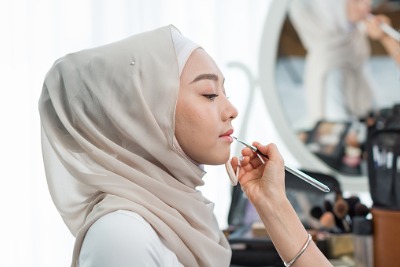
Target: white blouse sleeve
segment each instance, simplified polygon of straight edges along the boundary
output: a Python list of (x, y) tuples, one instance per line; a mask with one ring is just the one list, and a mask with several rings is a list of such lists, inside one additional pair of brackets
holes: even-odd
[(150, 267), (184, 267), (178, 260), (175, 254), (164, 245), (152, 227), (138, 214), (130, 211), (120, 210), (106, 215), (97, 220), (89, 229), (82, 244), (79, 259), (79, 267), (131, 267), (135, 266)]

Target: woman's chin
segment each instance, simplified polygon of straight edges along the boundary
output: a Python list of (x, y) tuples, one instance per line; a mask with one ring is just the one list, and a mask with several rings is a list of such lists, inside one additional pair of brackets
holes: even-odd
[(226, 163), (229, 159), (230, 158), (230, 154), (228, 152), (227, 154), (223, 156), (219, 155), (220, 156), (213, 158), (211, 158), (207, 161), (209, 162), (204, 164), (208, 165), (222, 165)]

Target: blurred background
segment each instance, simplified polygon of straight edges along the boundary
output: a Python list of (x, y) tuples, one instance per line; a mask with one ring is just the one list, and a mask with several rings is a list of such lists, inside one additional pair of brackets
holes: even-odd
[[(1, 168), (2, 191), (0, 198), (2, 217), (0, 221), (0, 266), (23, 267), (39, 267), (70, 266), (74, 238), (64, 224), (51, 199), (45, 178), (40, 145), (40, 120), (37, 106), (44, 78), (54, 61), (68, 53), (94, 47), (119, 40), (134, 34), (170, 24), (175, 25), (185, 36), (201, 45), (216, 61), (226, 78), (225, 84), (228, 96), (239, 111), (239, 116), (234, 123), (237, 135), (249, 141), (257, 140), (263, 143), (276, 142), (287, 164), (297, 167), (301, 166), (276, 130), (270, 112), (266, 107), (257, 79), (264, 75), (259, 69), (259, 60), (271, 60), (260, 57), (262, 38), (267, 42), (269, 37), (265, 32), (267, 14), (274, 14), (270, 8), (272, 0), (131, 0), (3, 0), (0, 3), (0, 31), (1, 35), (0, 50), (0, 78), (3, 94), (1, 98), (0, 111), (2, 127), (1, 136), (3, 157)], [(228, 227), (227, 219), (231, 201), (231, 186), (224, 166), (206, 166), (205, 186), (199, 188), (215, 205), (215, 214), (222, 230)], [(294, 125), (302, 105), (298, 100), (300, 91), (280, 91), (284, 101), (280, 104), (291, 107), (287, 115)], [(287, 77), (288, 65), (283, 66), (285, 57), (277, 61), (277, 77), (281, 82), (281, 88), (291, 79)], [(370, 205), (368, 187), (365, 183), (358, 192), (365, 204)], [(398, 84), (399, 69), (391, 65), (394, 71), (392, 76)], [(233, 144), (232, 155), (238, 155), (242, 147)], [(344, 194), (351, 195), (354, 188), (347, 189), (344, 185)], [(285, 41), (283, 36), (280, 43)], [(289, 40), (286, 44), (294, 42)]]

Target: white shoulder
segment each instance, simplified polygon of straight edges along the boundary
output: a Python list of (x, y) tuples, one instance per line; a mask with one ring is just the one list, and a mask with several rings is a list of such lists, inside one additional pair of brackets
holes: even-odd
[(127, 267), (135, 266), (158, 267), (180, 267), (182, 266), (177, 259), (175, 254), (164, 245), (155, 231), (141, 216), (134, 212), (123, 210), (118, 210), (102, 217), (95, 222), (89, 229), (84, 239), (80, 253), (79, 260), (79, 267), (110, 267), (114, 266)]

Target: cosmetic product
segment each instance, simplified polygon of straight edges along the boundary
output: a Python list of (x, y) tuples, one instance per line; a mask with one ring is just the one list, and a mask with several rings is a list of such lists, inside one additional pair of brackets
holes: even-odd
[[(324, 192), (330, 192), (330, 191), (329, 187), (299, 170), (288, 166), (285, 163), (285, 170), (291, 173), (297, 177), (312, 185), (320, 190)], [(269, 157), (261, 152), (256, 147), (245, 142), (241, 140), (236, 137), (232, 136), (235, 140), (249, 148), (260, 156), (265, 157), (263, 158), (269, 159)], [(261, 158), (260, 159), (263, 161)]]

